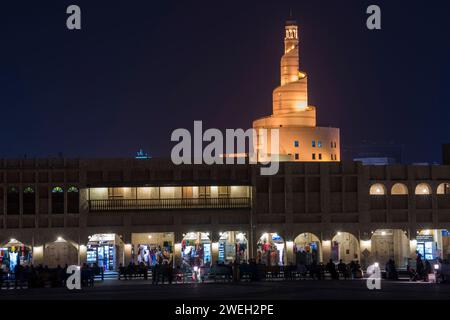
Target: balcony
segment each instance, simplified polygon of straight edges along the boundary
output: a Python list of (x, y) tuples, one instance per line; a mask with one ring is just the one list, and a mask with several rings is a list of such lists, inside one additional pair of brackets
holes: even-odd
[(89, 200), (89, 212), (120, 211), (156, 210), (167, 209), (226, 209), (251, 208), (251, 197), (231, 197), (229, 198), (188, 198), (154, 199), (117, 199), (95, 200)]

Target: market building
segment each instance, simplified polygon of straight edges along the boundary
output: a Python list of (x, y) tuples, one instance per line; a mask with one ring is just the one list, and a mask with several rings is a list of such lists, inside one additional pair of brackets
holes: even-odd
[(116, 270), (120, 263), (154, 263), (162, 259), (177, 264), (198, 265), (216, 262), (246, 261), (252, 257), (268, 264), (307, 263), (312, 261), (343, 260), (347, 262), (358, 260), (364, 265), (374, 262), (383, 263), (393, 257), (399, 266), (405, 266), (417, 249), (426, 259), (448, 258), (450, 254), (450, 239), (447, 231), (450, 227), (450, 165), (403, 165), (365, 166), (358, 162), (281, 162), (278, 175), (261, 177), (258, 165), (173, 165), (170, 160), (104, 159), (83, 160), (72, 159), (0, 160), (0, 255), (2, 263), (45, 264), (52, 266), (87, 262), (96, 263), (108, 270)]
[(0, 264), (11, 269), (17, 264), (43, 264), (52, 267), (67, 264), (95, 263), (108, 272), (131, 262), (152, 265), (166, 261), (175, 265), (198, 266), (219, 262), (247, 261), (252, 258), (268, 265), (303, 264), (330, 260), (359, 261), (364, 267), (376, 261), (382, 265), (392, 257), (400, 267), (405, 267), (418, 250), (428, 260), (450, 258), (450, 165), (407, 165), (403, 164), (365, 165), (357, 161), (340, 161), (339, 129), (316, 127), (315, 107), (308, 105), (306, 73), (299, 71), (298, 26), (290, 19), (286, 25), (285, 52), (281, 61), (281, 86), (275, 89), (273, 97), (273, 115), (254, 121), (254, 128), (280, 128), (280, 167), (277, 175), (262, 176), (258, 164), (174, 165), (170, 159), (149, 159), (145, 156), (134, 159), (72, 159), (58, 158), (36, 159), (0, 159)]

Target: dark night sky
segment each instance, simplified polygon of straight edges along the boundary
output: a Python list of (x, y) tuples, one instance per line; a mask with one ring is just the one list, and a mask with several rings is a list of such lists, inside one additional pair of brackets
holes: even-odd
[[(121, 1), (44, 0), (40, 1), (3, 1), (0, 12), (0, 93), (1, 121), (0, 157), (43, 157), (55, 155), (59, 152), (71, 157), (92, 157), (131, 156), (141, 147), (154, 156), (168, 156), (171, 148), (170, 134), (176, 127), (192, 128), (194, 120), (204, 120), (204, 127), (231, 128), (249, 128), (253, 119), (271, 113), (271, 93), (279, 81), (279, 61), (283, 51), (284, 22), (291, 7), (300, 25), (300, 67), (309, 74), (309, 102), (318, 107), (318, 125), (341, 127), (342, 144), (349, 146), (366, 141), (403, 144), (407, 162), (441, 161), (441, 143), (450, 142), (450, 80), (449, 1), (364, 1), (360, 0), (324, 1), (299, 0), (287, 2), (271, 1)], [(365, 26), (367, 5), (377, 3), (382, 9), (382, 31), (369, 31)], [(66, 30), (66, 7), (71, 4), (80, 5), (82, 12), (82, 31)]]

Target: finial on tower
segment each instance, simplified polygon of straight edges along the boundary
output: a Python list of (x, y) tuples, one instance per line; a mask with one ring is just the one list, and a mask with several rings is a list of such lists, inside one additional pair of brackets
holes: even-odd
[(286, 21), (286, 26), (295, 25), (297, 25), (297, 21), (295, 20), (293, 16), (293, 11), (291, 7), (290, 9), (288, 19)]

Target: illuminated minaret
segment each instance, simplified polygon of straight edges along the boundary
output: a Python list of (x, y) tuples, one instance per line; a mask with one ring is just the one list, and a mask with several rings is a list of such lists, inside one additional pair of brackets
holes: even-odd
[(321, 127), (316, 127), (316, 108), (308, 104), (308, 78), (306, 72), (300, 71), (299, 46), (299, 29), (295, 20), (288, 19), (285, 26), (284, 54), (281, 58), (280, 65), (280, 86), (273, 90), (273, 115), (255, 120), (252, 125), (256, 129), (278, 129), (280, 140), (279, 157), (281, 161), (340, 161), (339, 128)]

